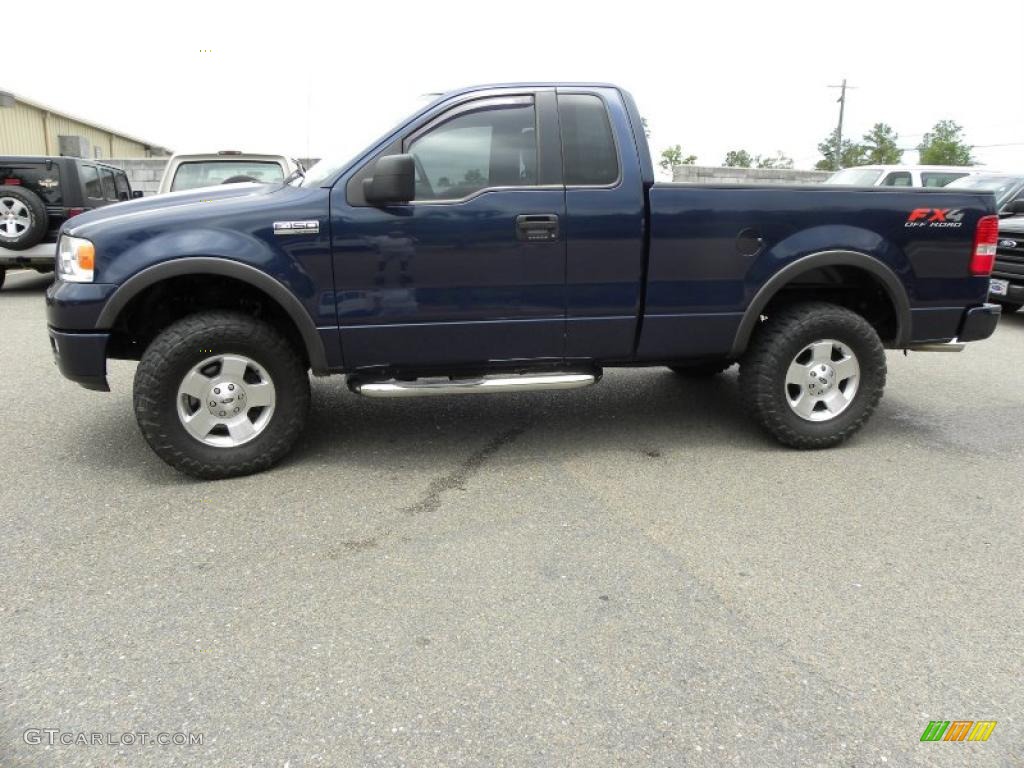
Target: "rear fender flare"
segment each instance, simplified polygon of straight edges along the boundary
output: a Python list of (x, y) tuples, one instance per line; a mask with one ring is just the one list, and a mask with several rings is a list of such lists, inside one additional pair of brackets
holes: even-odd
[(829, 250), (815, 253), (796, 259), (778, 271), (758, 290), (747, 309), (737, 330), (730, 353), (731, 358), (738, 359), (744, 352), (762, 313), (770, 301), (783, 287), (802, 274), (817, 268), (833, 266), (849, 266), (862, 269), (878, 279), (884, 288), (896, 311), (897, 330), (894, 347), (901, 348), (908, 344), (911, 327), (911, 312), (909, 299), (905, 287), (893, 270), (878, 260), (860, 252), (840, 250)]

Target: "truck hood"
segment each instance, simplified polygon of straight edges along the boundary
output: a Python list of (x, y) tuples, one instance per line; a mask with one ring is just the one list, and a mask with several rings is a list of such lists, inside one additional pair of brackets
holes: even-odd
[(130, 217), (139, 217), (140, 224), (147, 215), (151, 215), (174, 208), (193, 205), (201, 205), (212, 201), (244, 197), (256, 197), (266, 195), (281, 188), (280, 184), (266, 184), (251, 182), (212, 186), (146, 197), (102, 207), (71, 218), (65, 223), (63, 230), (73, 235), (95, 223)]

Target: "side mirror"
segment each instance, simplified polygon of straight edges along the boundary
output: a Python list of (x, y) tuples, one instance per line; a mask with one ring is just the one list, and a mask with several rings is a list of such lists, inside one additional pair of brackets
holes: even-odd
[(1005, 205), (1003, 209), (1004, 212), (1013, 215), (1024, 214), (1024, 197), (1021, 197), (1014, 200)]
[(407, 154), (385, 156), (378, 159), (373, 170), (373, 176), (363, 180), (363, 193), (368, 203), (375, 204), (402, 203), (411, 201), (415, 196), (415, 164), (412, 156)]
[(133, 190), (131, 194), (132, 199), (135, 199), (142, 198), (144, 194), (143, 191), (139, 190)]

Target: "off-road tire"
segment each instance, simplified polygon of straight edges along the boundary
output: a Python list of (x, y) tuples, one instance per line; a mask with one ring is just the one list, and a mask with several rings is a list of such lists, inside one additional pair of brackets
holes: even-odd
[[(282, 334), (266, 323), (239, 312), (210, 311), (189, 316), (174, 323), (157, 335), (143, 354), (135, 374), (133, 400), (136, 417), (144, 438), (159, 457), (179, 471), (201, 479), (218, 479), (251, 474), (268, 469), (288, 453), (303, 430), (309, 410), (310, 394), (308, 373), (301, 357)], [(211, 355), (230, 353), (245, 355), (263, 366), (272, 378), (277, 398), (274, 411), (265, 429), (249, 442), (233, 447), (214, 447), (201, 442), (186, 431), (177, 413), (178, 388), (187, 371)]]
[[(875, 329), (861, 316), (841, 306), (822, 302), (808, 302), (784, 308), (772, 315), (756, 329), (740, 367), (739, 385), (744, 402), (758, 423), (784, 445), (801, 449), (821, 449), (837, 445), (858, 431), (873, 413), (882, 396), (886, 377), (886, 360), (883, 346)], [(788, 405), (786, 394), (786, 374), (791, 363), (805, 346), (820, 339), (833, 339), (849, 346), (856, 355), (860, 368), (860, 379), (857, 390), (847, 408), (830, 420), (814, 422), (803, 419)]]
[(728, 370), (736, 361), (724, 359), (718, 360), (701, 361), (689, 363), (680, 363), (668, 366), (669, 369), (680, 376), (688, 378), (706, 378), (714, 376)]
[(15, 251), (25, 250), (34, 246), (43, 240), (49, 229), (49, 219), (45, 205), (39, 196), (31, 190), (19, 186), (5, 185), (0, 185), (0, 198), (11, 198), (22, 203), (29, 213), (30, 222), (27, 228), (13, 239), (0, 236), (0, 247)]

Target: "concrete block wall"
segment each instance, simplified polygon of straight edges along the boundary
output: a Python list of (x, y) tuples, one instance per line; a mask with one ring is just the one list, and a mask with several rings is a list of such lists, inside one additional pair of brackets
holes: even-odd
[(147, 197), (156, 194), (161, 179), (169, 158), (130, 158), (128, 159), (102, 159), (103, 163), (119, 167), (125, 170), (133, 190), (141, 190)]
[(689, 165), (673, 166), (673, 181), (712, 184), (784, 184), (795, 185), (821, 183), (830, 176), (831, 172), (788, 169), (765, 169), (720, 167)]

